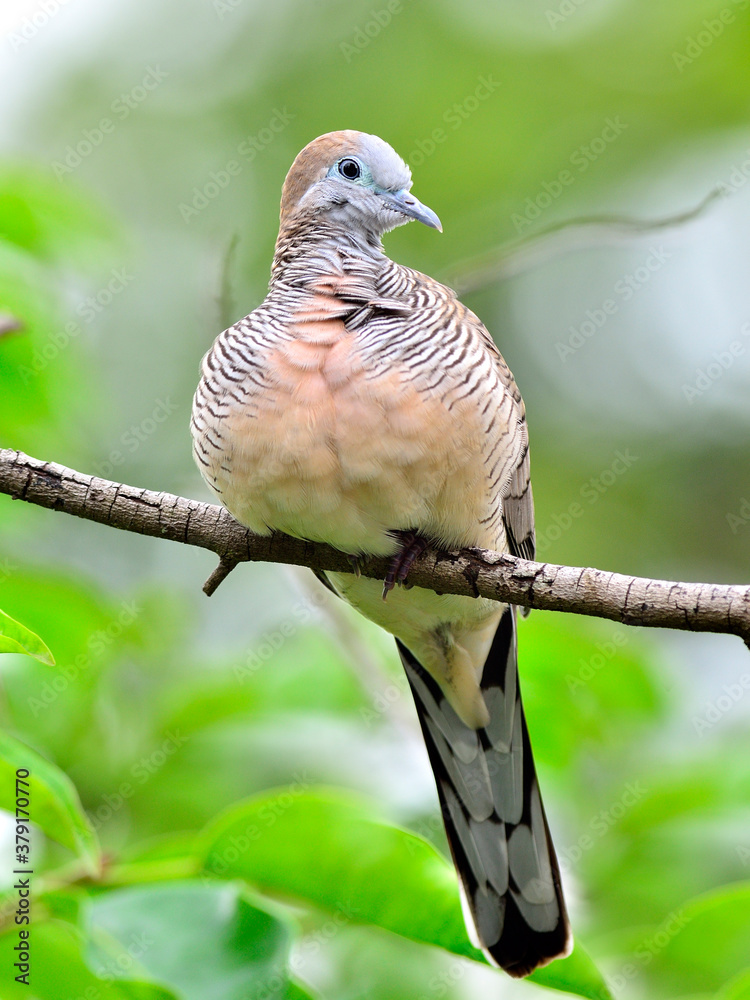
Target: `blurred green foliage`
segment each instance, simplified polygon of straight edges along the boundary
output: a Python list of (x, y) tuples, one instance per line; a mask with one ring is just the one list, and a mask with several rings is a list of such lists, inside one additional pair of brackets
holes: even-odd
[[(410, 225), (387, 238), (393, 257), (440, 277), (463, 274), (469, 303), (493, 332), (525, 395), (530, 422), (540, 555), (545, 559), (668, 578), (746, 581), (750, 543), (747, 300), (749, 3), (739, 2), (614, 0), (448, 0), (156, 2), (78, 0), (53, 14), (9, 5), (2, 76), (8, 148), (0, 169), (0, 442), (115, 480), (202, 497), (189, 452), (187, 422), (199, 359), (219, 328), (258, 304), (267, 281), (281, 182), (294, 154), (317, 133), (346, 126), (379, 133), (411, 162), (417, 195), (440, 214), (444, 236)], [(641, 633), (625, 626), (536, 612), (520, 626), (520, 662), (529, 722), (579, 945), (573, 957), (515, 985), (477, 961), (461, 922), (432, 782), (393, 644), (294, 572), (264, 565), (238, 569), (208, 603), (199, 588), (211, 568), (205, 554), (66, 518), (0, 497), (0, 607), (46, 642), (55, 657), (0, 656), (3, 808), (13, 811), (9, 780), (19, 766), (33, 774), (33, 995), (40, 1000), (263, 1000), (267, 997), (410, 998), (541, 995), (541, 984), (596, 998), (750, 998), (750, 774), (747, 651), (727, 637)], [(546, 232), (568, 219), (607, 215), (659, 220), (697, 205), (717, 184), (725, 196), (684, 226), (624, 233), (614, 225)], [(0, 887), (0, 994), (11, 999), (31, 994), (12, 978), (16, 896), (5, 860)], [(2, 857), (10, 858), (14, 824), (0, 811)], [(39, 654), (32, 635), (1, 627), (0, 634)], [(496, 261), (484, 277), (471, 260)]]

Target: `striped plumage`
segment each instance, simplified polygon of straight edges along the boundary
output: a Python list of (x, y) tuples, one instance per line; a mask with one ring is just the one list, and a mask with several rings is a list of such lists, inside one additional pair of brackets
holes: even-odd
[[(445, 286), (384, 256), (380, 236), (413, 217), (439, 228), (437, 216), (411, 196), (409, 169), (382, 140), (355, 132), (338, 132), (314, 140), (296, 159), (284, 185), (280, 228), (268, 294), (262, 305), (220, 335), (205, 358), (192, 419), (195, 458), (206, 481), (237, 520), (259, 533), (275, 530), (331, 544), (350, 554), (398, 555), (407, 532), (445, 548), (479, 546), (531, 557), (535, 547), (524, 406), (512, 376), (483, 325)], [(398, 587), (383, 601), (380, 584), (351, 574), (326, 574), (326, 584), (365, 615), (395, 635), (415, 701), (438, 788), (449, 843), (460, 879), (470, 933), (491, 960), (517, 977), (569, 951), (570, 937), (557, 866), (541, 802), (518, 688), (514, 609), (493, 602)]]

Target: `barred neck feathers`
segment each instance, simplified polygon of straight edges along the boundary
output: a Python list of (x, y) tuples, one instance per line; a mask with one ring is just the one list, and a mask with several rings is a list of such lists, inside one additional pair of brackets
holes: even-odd
[(384, 233), (409, 221), (418, 220), (433, 228), (441, 229), (438, 217), (410, 193), (411, 174), (403, 160), (380, 137), (350, 130), (343, 130), (318, 137), (299, 153), (288, 173), (282, 191), (279, 234), (272, 271), (272, 281), (295, 279), (295, 283), (303, 279), (303, 268), (297, 264), (304, 259), (308, 268), (315, 270), (315, 260), (330, 261), (338, 254), (377, 263), (385, 260), (380, 239)]
[(363, 266), (379, 270), (389, 259), (385, 254), (380, 239), (376, 237), (367, 238), (361, 233), (339, 225), (333, 225), (308, 218), (298, 220), (296, 225), (287, 227), (281, 230), (278, 237), (271, 270), (271, 285), (282, 283), (295, 286), (305, 286), (319, 279), (321, 274), (336, 273), (340, 270), (342, 258), (351, 258), (362, 262)]

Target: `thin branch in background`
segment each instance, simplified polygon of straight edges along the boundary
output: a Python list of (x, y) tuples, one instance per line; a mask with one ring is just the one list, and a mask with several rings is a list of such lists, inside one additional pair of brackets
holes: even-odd
[(725, 196), (720, 187), (715, 187), (696, 205), (680, 213), (653, 220), (641, 220), (626, 216), (601, 214), (558, 221), (533, 234), (469, 259), (451, 269), (446, 280), (453, 287), (463, 294), (480, 290), (496, 282), (507, 279), (570, 251), (604, 245), (621, 245), (639, 237), (682, 226), (701, 216), (718, 199)]
[(236, 257), (236, 253), (240, 240), (239, 232), (234, 232), (221, 259), (220, 282), (219, 292), (216, 299), (219, 313), (220, 329), (226, 329), (237, 320), (236, 309), (232, 287), (232, 278)]
[(7, 314), (0, 314), (0, 337), (10, 334), (22, 331), (24, 328), (24, 323), (15, 317)]
[[(373, 655), (372, 646), (364, 641), (351, 618), (353, 614), (344, 602), (332, 596), (325, 604), (317, 605), (330, 627), (330, 631), (345, 656), (346, 661), (368, 699), (374, 703), (379, 698), (382, 705), (382, 713), (395, 726), (411, 740), (421, 742), (421, 734), (415, 713), (404, 706), (402, 699), (388, 699), (386, 692), (398, 683), (383, 667), (379, 658)], [(309, 574), (294, 573), (294, 584), (312, 596), (317, 592), (312, 589), (317, 584)], [(398, 674), (399, 678), (405, 678), (404, 674)], [(399, 688), (401, 694), (406, 688)]]

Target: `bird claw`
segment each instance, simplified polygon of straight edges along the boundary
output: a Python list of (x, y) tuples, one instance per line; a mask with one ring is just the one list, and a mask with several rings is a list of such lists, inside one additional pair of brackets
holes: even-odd
[(361, 568), (363, 560), (361, 556), (354, 554), (348, 554), (347, 558), (352, 568), (352, 571), (357, 578), (361, 578)]
[(415, 531), (396, 531), (392, 533), (401, 540), (401, 546), (398, 552), (393, 556), (384, 580), (382, 599), (386, 600), (389, 592), (393, 589), (396, 583), (406, 585), (406, 580), (410, 569), (415, 561), (429, 546), (429, 541)]

